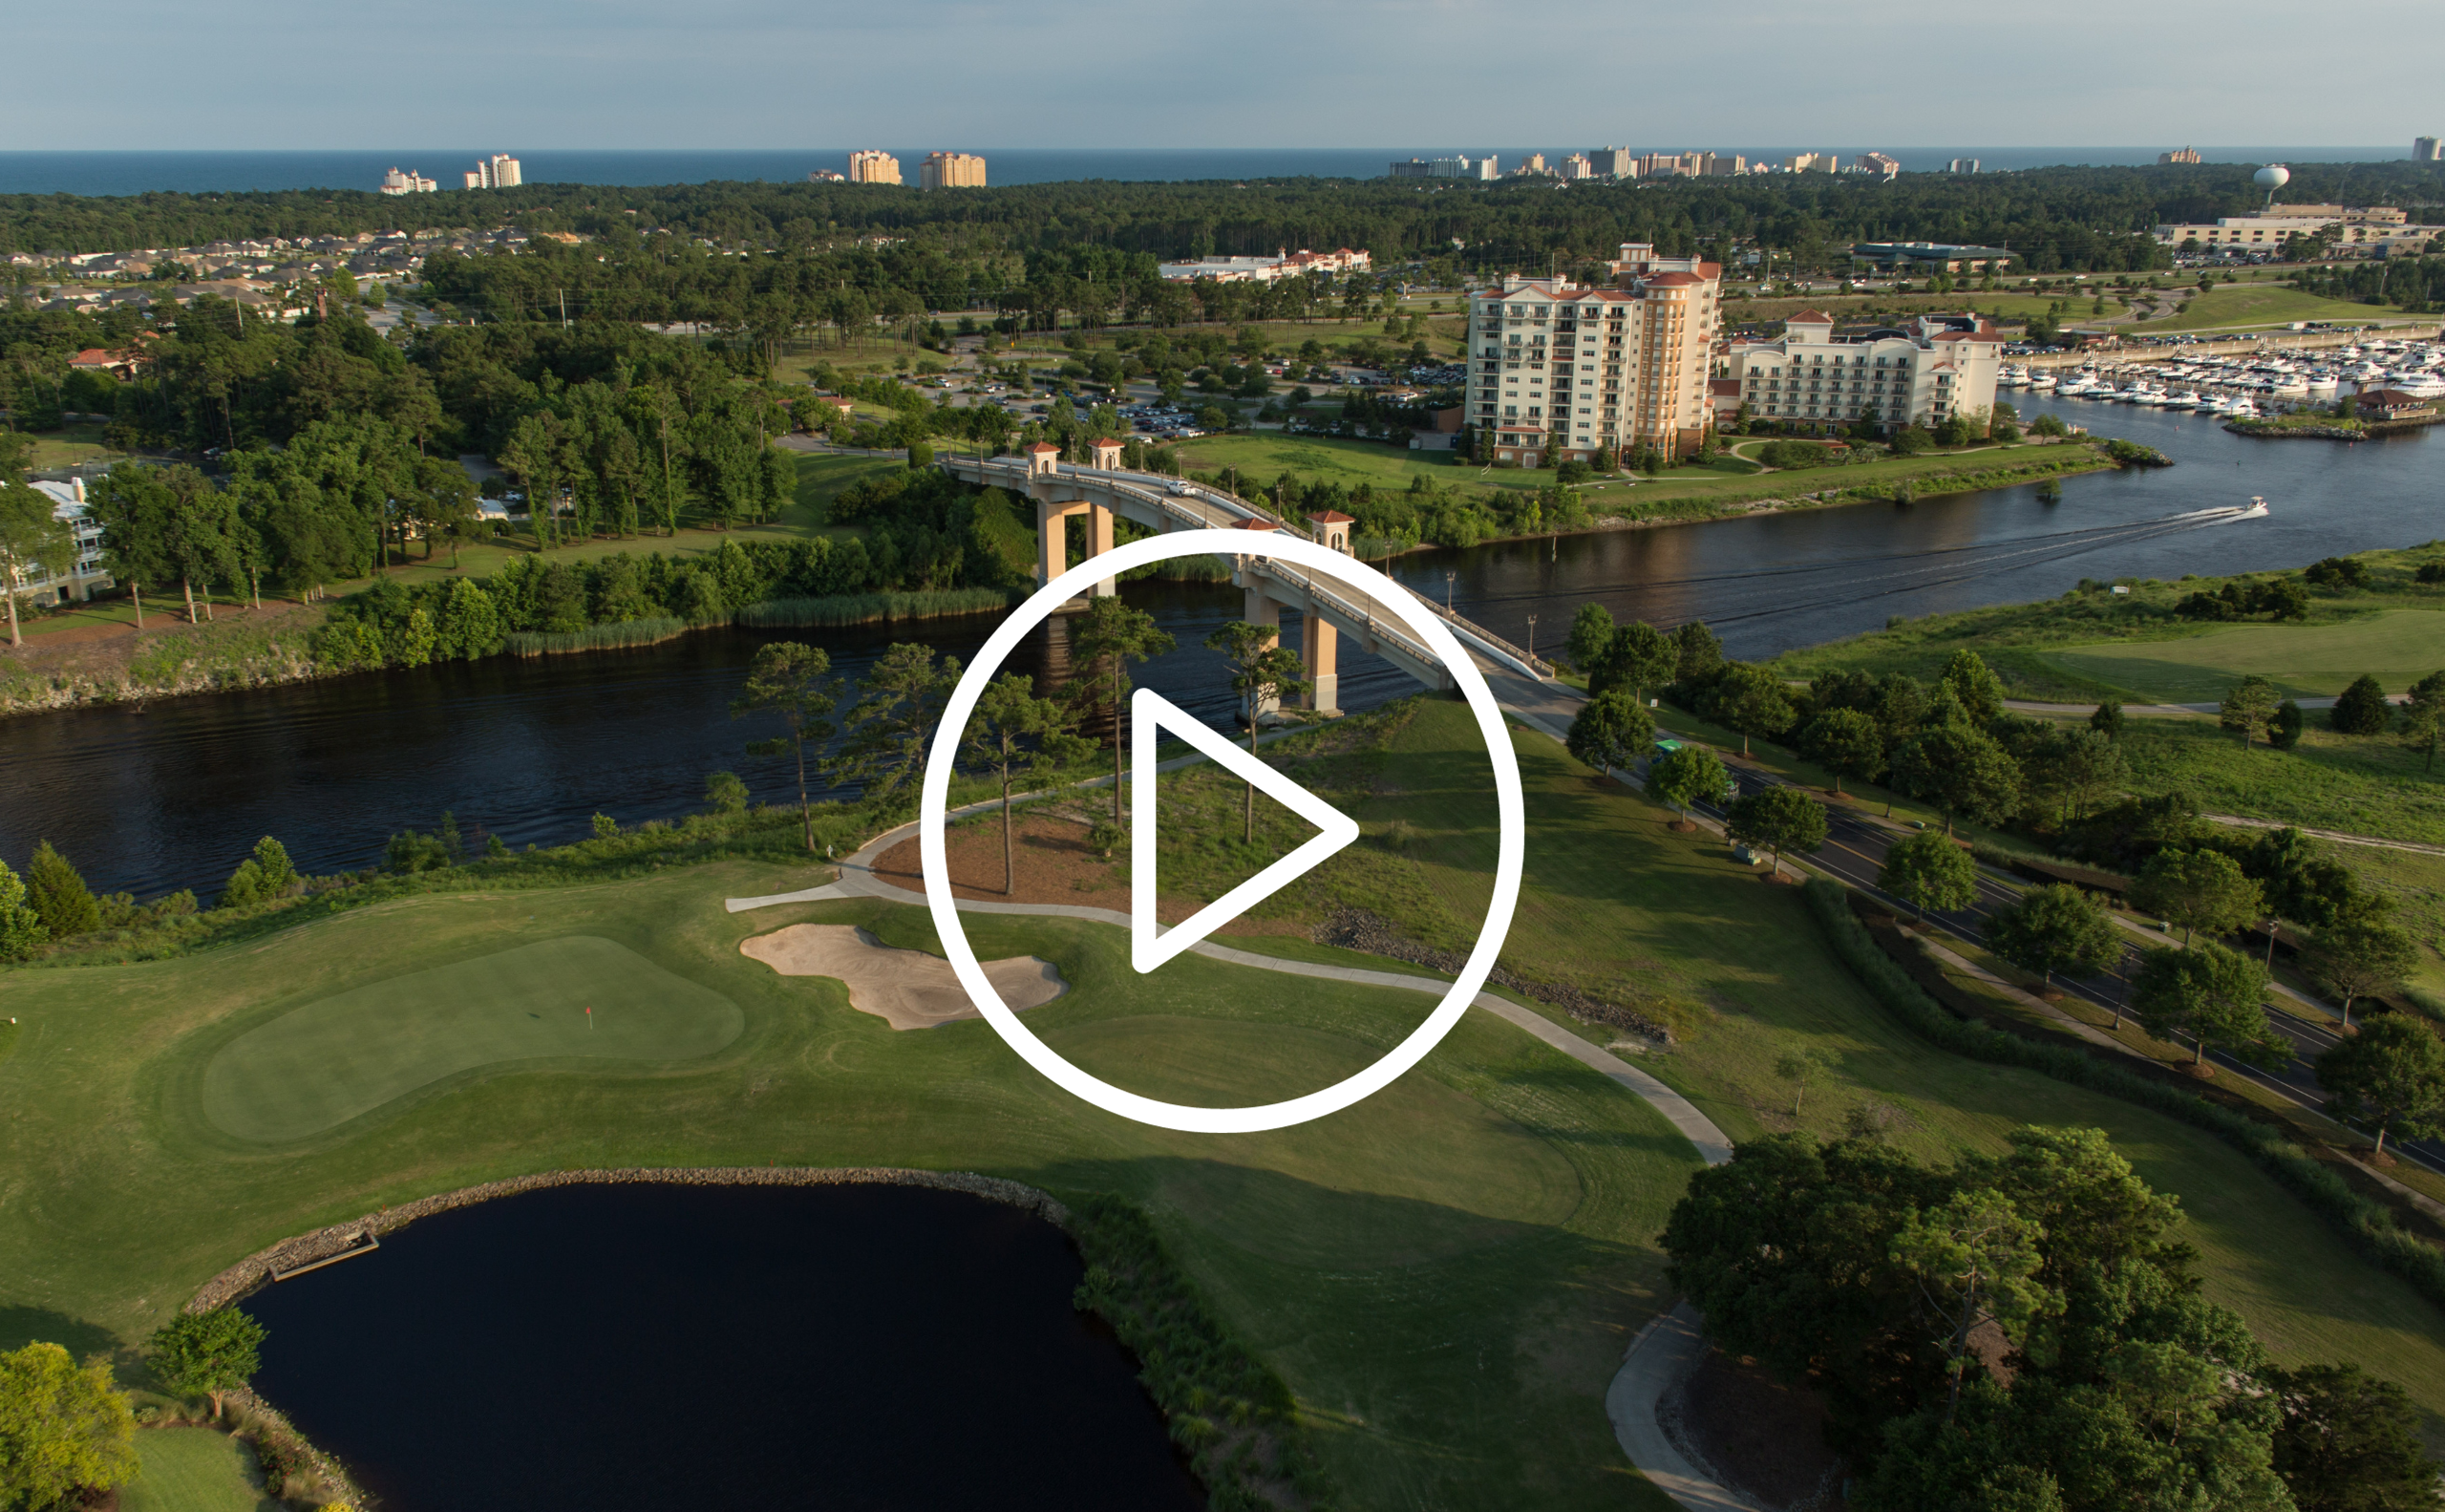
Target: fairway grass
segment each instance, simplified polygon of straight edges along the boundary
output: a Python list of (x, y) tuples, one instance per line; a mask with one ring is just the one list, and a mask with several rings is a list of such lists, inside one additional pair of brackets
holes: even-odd
[(289, 1010), (237, 1037), (214, 1054), (203, 1075), (203, 1112), (219, 1129), (244, 1139), (274, 1143), (320, 1133), (425, 1088), (490, 1067), (527, 1061), (677, 1061), (713, 1054), (740, 1034), (744, 1015), (731, 1000), (654, 965), (609, 939), (576, 936), (546, 940), (445, 966), (386, 977)]
[(139, 1430), (134, 1440), (140, 1465), (138, 1475), (118, 1491), (119, 1512), (274, 1512), (281, 1504), (264, 1494), (252, 1451), (229, 1436), (205, 1427)]
[(2434, 610), (2391, 609), (2354, 619), (2315, 625), (2240, 624), (2180, 640), (2075, 646), (2039, 653), (2042, 660), (2073, 676), (2122, 690), (2131, 698), (2160, 702), (2218, 702), (2243, 675), (2268, 675), (2287, 696), (2337, 695), (2360, 674), (2373, 674), (2392, 692), (2445, 666), (2445, 614)]

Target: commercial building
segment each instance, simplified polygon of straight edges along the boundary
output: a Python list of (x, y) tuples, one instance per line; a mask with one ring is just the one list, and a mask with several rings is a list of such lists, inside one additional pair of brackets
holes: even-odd
[(466, 189), (493, 189), (518, 186), (523, 181), (520, 160), (504, 154), (496, 154), (463, 175)]
[(1592, 150), (1588, 155), (1593, 172), (1599, 177), (1620, 180), (1635, 179), (1639, 173), (1637, 156), (1630, 148), (1606, 146)]
[(1464, 155), (1428, 159), (1414, 158), (1403, 161), (1393, 161), (1390, 165), (1390, 176), (1394, 178), (1453, 179), (1491, 181), (1499, 176), (1498, 159), (1492, 154), (1474, 160)]
[(404, 171), (393, 166), (386, 173), (376, 192), (388, 196), (400, 196), (416, 193), (437, 193), (436, 181), (422, 176), (415, 170)]
[(2196, 148), (2186, 147), (2160, 154), (2158, 160), (2158, 165), (2198, 165), (2203, 160), (2200, 153)]
[(858, 150), (848, 154), (847, 178), (850, 182), (899, 185), (903, 182), (899, 160), (888, 153), (878, 150)]
[(2412, 154), (2413, 161), (2445, 161), (2445, 144), (2436, 137), (2419, 137), (2414, 138)]
[(1648, 244), (1623, 244), (1609, 286), (1584, 285), (1562, 279), (1507, 277), (1499, 289), (1483, 289), (1472, 296), (1467, 412), (1470, 424), (1493, 434), (1496, 461), (1532, 467), (1548, 460), (1591, 460), (1601, 449), (1652, 447), (1671, 457), (1698, 448), (1712, 423), (1708, 395), (1710, 354), (1718, 326), (1719, 266), (1695, 259), (1659, 259)]
[(1869, 174), (1889, 181), (1897, 178), (1902, 166), (1896, 159), (1881, 152), (1870, 152), (1863, 155), (1857, 165), (1859, 171)]
[(982, 187), (987, 185), (986, 160), (983, 157), (971, 154), (937, 151), (929, 154), (920, 166), (920, 187), (926, 189), (956, 187)]
[(1794, 173), (1816, 171), (1829, 173), (1839, 172), (1839, 156), (1833, 154), (1806, 152), (1785, 158), (1784, 171)]
[(80, 477), (64, 483), (35, 479), (31, 486), (53, 501), (53, 518), (73, 526), (75, 556), (65, 572), (55, 574), (37, 565), (16, 586), (23, 601), (39, 607), (89, 599), (94, 593), (115, 586), (103, 565), (102, 524), (88, 512), (84, 480)]
[(1271, 256), (1213, 256), (1159, 265), (1159, 274), (1166, 280), (1180, 282), (1207, 279), (1222, 282), (1270, 282), (1309, 272), (1333, 274), (1371, 270), (1371, 256), (1368, 251), (1341, 248), (1326, 254), (1304, 250)]
[(1720, 357), (1721, 376), (1741, 383), (1739, 398), (1755, 421), (1806, 434), (1836, 435), (1864, 420), (1884, 436), (1912, 424), (1933, 426), (1957, 414), (1980, 416), (1992, 408), (2004, 338), (1989, 322), (1974, 314), (1918, 317), (1908, 328), (1880, 328), (1838, 338), (1831, 316), (1810, 309), (1789, 318), (1784, 336), (1771, 341), (1732, 342)]
[(1586, 181), (1595, 177), (1590, 159), (1584, 153), (1573, 153), (1563, 160), (1560, 169), (1560, 177), (1566, 181)]
[(2255, 214), (2222, 218), (2213, 224), (2158, 224), (2153, 230), (2157, 242), (2180, 250), (2193, 242), (2202, 251), (2245, 250), (2280, 251), (2291, 237), (2335, 229), (2334, 245), (2348, 250), (2401, 239), (2406, 232), (2408, 213), (2397, 207), (2346, 207), (2339, 204), (2277, 204)]
[(1981, 160), (1974, 158), (1957, 158), (1949, 160), (1947, 172), (1958, 175), (1975, 175), (1981, 171)]
[(1923, 242), (1855, 244), (1851, 249), (1855, 266), (1882, 271), (1923, 274), (2000, 271), (2007, 267), (2013, 254), (2005, 248)]

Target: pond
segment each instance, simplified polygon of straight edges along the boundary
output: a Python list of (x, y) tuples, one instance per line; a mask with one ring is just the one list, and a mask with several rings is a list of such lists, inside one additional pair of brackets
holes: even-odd
[(962, 1193), (883, 1185), (789, 1187), (643, 1184), (553, 1187), (445, 1212), (386, 1236), (379, 1250), (267, 1288), (242, 1304), (269, 1331), (254, 1386), (316, 1443), (342, 1459), (388, 1512), (655, 1511), (704, 1505), (872, 1509), (1196, 1509), (1205, 1501), (1111, 1330), (1070, 1303), (1083, 1267), (1063, 1233), (1029, 1212)]

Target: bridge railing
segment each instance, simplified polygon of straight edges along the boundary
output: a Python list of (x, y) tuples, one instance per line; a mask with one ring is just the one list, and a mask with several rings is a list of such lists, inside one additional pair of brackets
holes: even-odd
[[(1185, 493), (1171, 492), (1179, 481), (1163, 475), (1109, 471), (1064, 464), (1060, 476), (1090, 479), (1107, 488), (1132, 496), (1163, 517), (1192, 528), (1227, 528), (1240, 520), (1258, 519), (1297, 539), (1313, 540), (1313, 534), (1240, 495), (1201, 483), (1184, 483)], [(1354, 594), (1267, 557), (1255, 540), (1246, 555), (1264, 560), (1265, 574), (1287, 584), (1363, 629), (1367, 639), (1392, 645), (1422, 665), (1438, 665), (1441, 657), (1395, 619), (1382, 616), (1372, 596)], [(1550, 669), (1520, 648), (1414, 591), (1411, 596), (1445, 622), (1463, 644), (1534, 679), (1550, 677)], [(947, 458), (946, 467), (974, 468), (980, 477), (1003, 474), (1022, 480), (1029, 476), (1026, 462), (1013, 459)]]

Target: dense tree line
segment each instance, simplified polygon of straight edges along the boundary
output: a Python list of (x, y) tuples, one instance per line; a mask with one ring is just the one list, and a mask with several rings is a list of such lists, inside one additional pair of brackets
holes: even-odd
[(2327, 297), (2357, 301), (2374, 306), (2393, 306), (2408, 313), (2435, 313), (2445, 309), (2445, 257), (2422, 257), (2412, 259), (2381, 259), (2307, 269), (2294, 281), (2302, 289)]
[[(2012, 245), (2039, 271), (2159, 266), (2139, 240), (2153, 224), (2242, 213), (2261, 202), (2245, 163), (2123, 167), (2066, 166), (1975, 176), (1907, 174), (1891, 182), (1855, 176), (1780, 175), (1555, 188), (1550, 180), (1491, 183), (1307, 178), (1223, 182), (1060, 182), (937, 193), (866, 185), (726, 182), (635, 187), (559, 184), (406, 197), (316, 190), (251, 193), (0, 197), (0, 250), (73, 252), (189, 245), (223, 240), (511, 225), (601, 236), (657, 229), (734, 248), (797, 251), (878, 237), (903, 238), (951, 258), (1009, 260), (1031, 252), (1091, 248), (1160, 257), (1264, 253), (1282, 247), (1362, 247), (1390, 260), (1458, 255), (1474, 266), (1547, 266), (1550, 257), (1604, 257), (1622, 240), (1650, 240), (1671, 253), (1747, 241), (1809, 260), (1855, 240), (1925, 239)], [(2288, 199), (2435, 207), (2445, 197), (2445, 179), (2433, 164), (2296, 163)]]
[(1802, 1136), (1772, 1137), (1741, 1144), (1731, 1162), (1694, 1176), (1663, 1235), (1672, 1280), (1705, 1310), (1709, 1334), (1729, 1352), (1754, 1354), (1784, 1380), (1814, 1385), (1828, 1406), (1827, 1438), (1863, 1472), (1849, 1498), (1866, 1511), (2059, 1512), (2219, 1507), (2334, 1512), (2433, 1505), (2438, 1467), (2420, 1448), (2416, 1415), (2401, 1389), (2348, 1364), (2278, 1367), (2237, 1312), (2206, 1299), (2178, 1205), (2141, 1182), (2098, 1130), (2022, 1128), (2006, 1152), (1931, 1167), (1882, 1144), (1870, 1118), (1856, 1137), (1826, 1145)]

